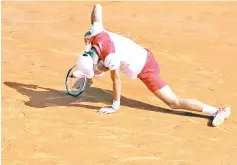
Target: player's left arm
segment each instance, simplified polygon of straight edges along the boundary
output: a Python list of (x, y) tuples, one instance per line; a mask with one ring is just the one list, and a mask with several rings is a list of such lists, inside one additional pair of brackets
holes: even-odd
[(121, 81), (119, 71), (119, 69), (115, 69), (110, 71), (111, 75), (111, 79), (113, 83), (113, 101), (112, 106), (106, 106), (100, 109), (98, 113), (103, 114), (108, 114), (113, 113), (119, 110), (120, 106), (121, 90)]
[(113, 95), (114, 101), (120, 101), (121, 89), (121, 83), (119, 71), (120, 65), (120, 60), (118, 54), (114, 53), (109, 54), (105, 59), (104, 64), (105, 67), (109, 68), (111, 75), (111, 79), (113, 83)]
[(104, 107), (99, 110), (99, 113), (111, 113), (115, 112), (120, 108), (121, 90), (121, 82), (119, 70), (120, 66), (120, 61), (117, 54), (112, 53), (107, 56), (104, 62), (104, 66), (108, 68), (109, 68), (111, 75), (111, 79), (113, 83), (113, 101), (112, 106), (108, 106)]
[[(121, 81), (120, 76), (119, 69), (115, 69), (117, 70), (112, 70), (110, 71), (111, 75), (111, 79), (113, 83), (113, 99), (115, 102), (118, 101), (120, 102), (121, 94)], [(118, 106), (114, 109), (119, 108)]]

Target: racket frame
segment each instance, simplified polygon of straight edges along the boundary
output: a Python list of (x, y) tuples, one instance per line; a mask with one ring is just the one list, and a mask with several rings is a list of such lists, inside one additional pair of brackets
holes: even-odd
[(83, 76), (83, 77), (85, 80), (83, 84), (83, 86), (80, 92), (76, 94), (71, 93), (69, 88), (68, 85), (68, 79), (73, 77), (70, 77), (72, 75), (73, 76), (73, 74), (70, 75), (70, 73), (72, 70), (76, 65), (73, 65), (68, 71), (66, 76), (65, 83), (67, 93), (71, 96), (76, 97), (82, 94), (84, 91), (86, 87), (88, 81), (86, 76)]

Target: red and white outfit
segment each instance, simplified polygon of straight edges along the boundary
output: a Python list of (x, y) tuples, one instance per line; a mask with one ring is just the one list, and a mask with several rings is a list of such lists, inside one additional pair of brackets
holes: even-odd
[(127, 38), (117, 34), (103, 30), (91, 38), (91, 47), (96, 49), (99, 56), (104, 63), (104, 66), (112, 70), (119, 69), (123, 73), (129, 77), (129, 78), (134, 79), (138, 78), (144, 82), (144, 83), (150, 91), (154, 92), (164, 87), (167, 84), (161, 79), (159, 65), (156, 61), (152, 54), (152, 52), (140, 46), (131, 40)]

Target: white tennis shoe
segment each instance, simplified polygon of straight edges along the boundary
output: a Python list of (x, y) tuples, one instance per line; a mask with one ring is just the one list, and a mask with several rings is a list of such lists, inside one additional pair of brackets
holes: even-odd
[(231, 112), (230, 107), (225, 107), (227, 108), (219, 108), (219, 110), (214, 114), (214, 118), (212, 122), (212, 125), (215, 127), (217, 127), (224, 123), (225, 120), (230, 116)]

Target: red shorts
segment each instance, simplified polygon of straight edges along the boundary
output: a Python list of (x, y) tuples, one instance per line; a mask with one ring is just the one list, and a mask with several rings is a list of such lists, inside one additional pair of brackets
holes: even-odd
[(138, 77), (147, 87), (150, 91), (154, 93), (155, 92), (160, 89), (164, 87), (166, 84), (162, 79), (160, 76), (160, 69), (159, 65), (156, 61), (153, 55), (152, 56), (152, 52), (148, 50), (148, 54), (147, 57), (146, 62), (142, 70), (138, 75)]

